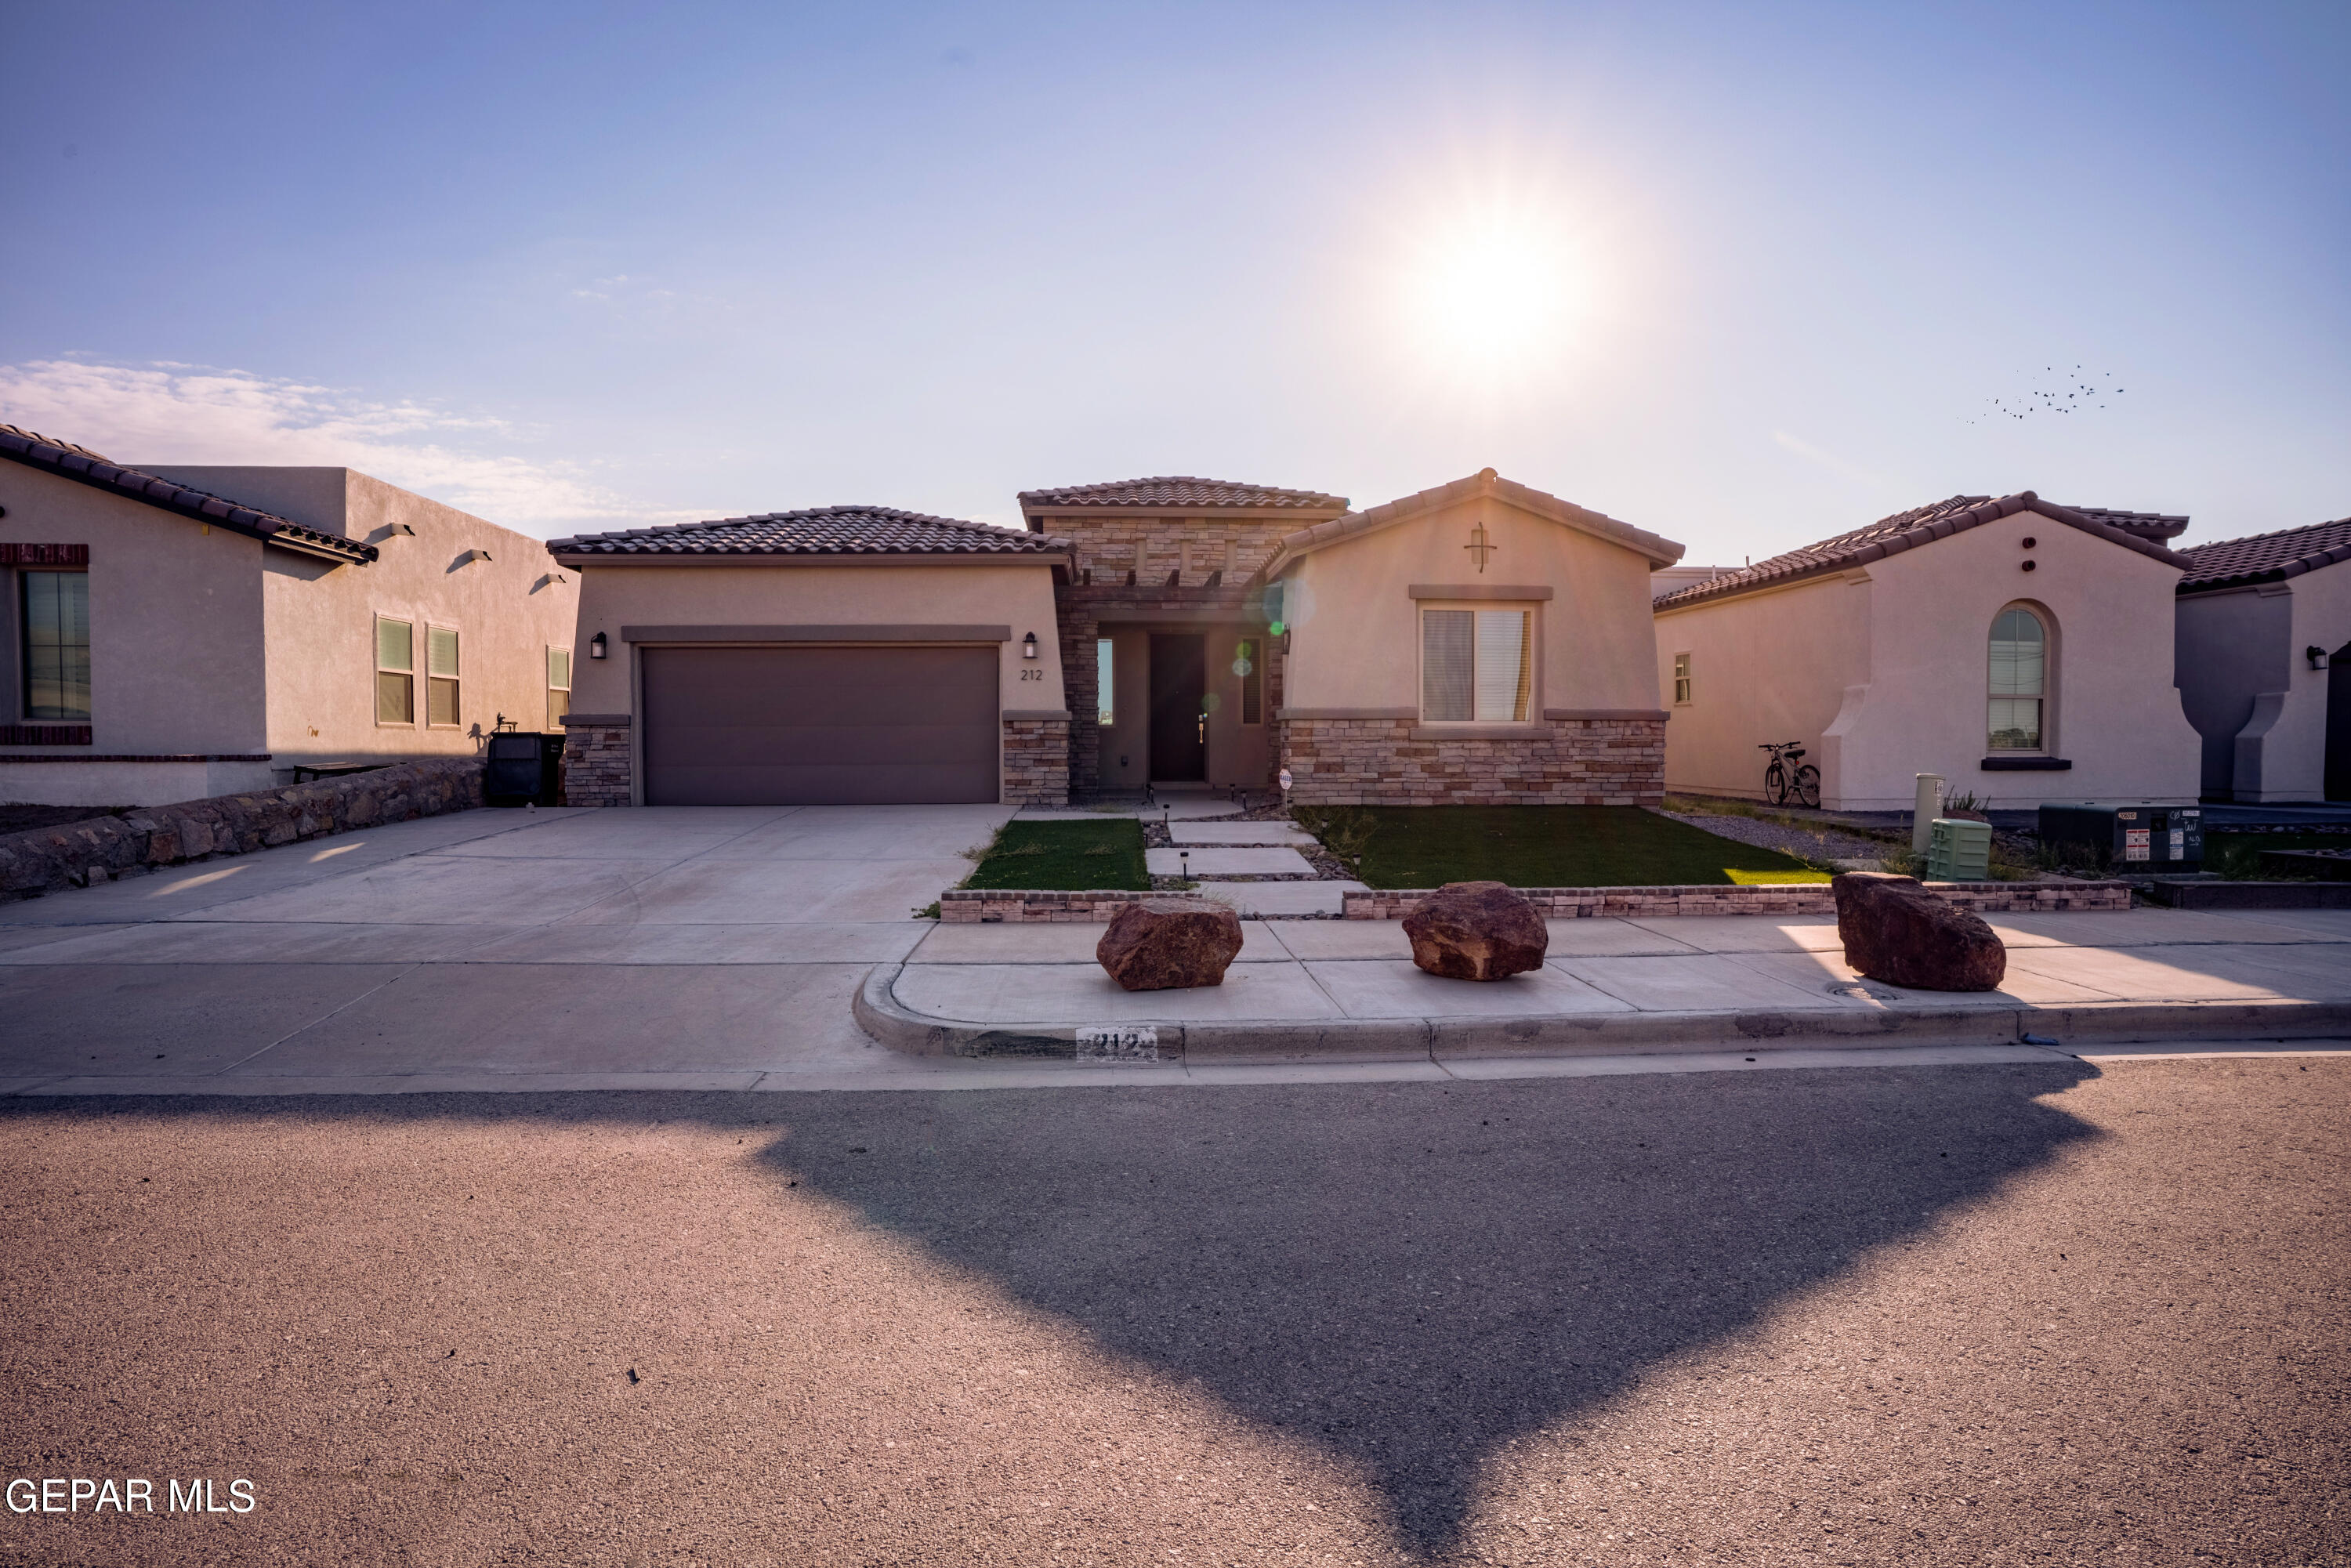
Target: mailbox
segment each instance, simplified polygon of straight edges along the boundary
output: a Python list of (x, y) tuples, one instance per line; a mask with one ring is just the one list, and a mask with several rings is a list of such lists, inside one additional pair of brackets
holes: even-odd
[(2155, 805), (2142, 802), (2113, 803), (2084, 802), (2065, 805), (2043, 804), (2039, 810), (2038, 834), (2044, 847), (2077, 850), (2093, 861), (2122, 872), (2142, 870), (2188, 871), (2200, 867), (2204, 853), (2200, 808)]
[(554, 806), (560, 785), (559, 765), (565, 738), (561, 734), (504, 732), (487, 737), (483, 789), (486, 804), (516, 806), (527, 804)]

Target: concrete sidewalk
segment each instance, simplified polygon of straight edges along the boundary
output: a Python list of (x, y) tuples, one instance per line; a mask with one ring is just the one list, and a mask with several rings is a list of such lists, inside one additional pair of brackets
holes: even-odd
[(1244, 949), (1221, 987), (1187, 991), (1124, 993), (1092, 960), (1100, 927), (1081, 925), (942, 925), (899, 963), (880, 965), (859, 994), (859, 1019), (868, 1032), (903, 1051), (931, 1056), (1257, 1062), (1415, 1061), (1851, 1045), (2003, 1046), (2035, 1038), (2063, 1044), (2332, 1036), (2351, 1030), (2351, 911), (2228, 915), (2150, 911), (1994, 917), (1991, 923), (2011, 952), (2004, 988), (1980, 995), (1912, 991), (1863, 979), (1844, 965), (1833, 922), (1752, 917), (1554, 920), (1550, 959), (1541, 970), (1487, 986), (1437, 978), (1416, 970), (1396, 922), (1244, 922)]

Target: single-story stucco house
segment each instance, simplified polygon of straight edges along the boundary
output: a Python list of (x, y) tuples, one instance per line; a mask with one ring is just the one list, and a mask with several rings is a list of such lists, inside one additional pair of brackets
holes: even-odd
[(2178, 586), (2178, 680), (2189, 717), (2201, 736), (2201, 785), (2208, 800), (2243, 802), (2351, 800), (2351, 517), (2294, 529), (2201, 545), (2184, 552), (2192, 564)]
[(1669, 705), (1666, 774), (1669, 789), (1721, 796), (1760, 798), (1767, 758), (1761, 744), (1796, 741), (1820, 770), (1822, 805), (1838, 810), (1901, 810), (1913, 806), (1917, 775), (1928, 772), (2000, 809), (2098, 798), (2189, 804), (2197, 800), (2199, 742), (2174, 684), (2172, 593), (2189, 560), (2165, 545), (2189, 524), (2185, 517), (2057, 506), (2026, 491), (2001, 497), (1958, 496), (1754, 563), (1663, 587), (1655, 602), (1658, 679)]
[(841, 507), (558, 539), (547, 549), (582, 577), (581, 660), (567, 763), (567, 798), (580, 804), (962, 801), (1054, 802), (1109, 789), (1269, 786), (1287, 768), (1301, 802), (1653, 802), (1661, 799), (1665, 719), (1656, 695), (1647, 574), (1679, 557), (1677, 544), (1486, 472), (1358, 514), (1340, 496), (1175, 476), (1021, 493), (1022, 531), (869, 507)]
[(290, 782), (295, 767), (473, 754), (503, 716), (523, 731), (554, 727), (567, 704), (577, 581), (548, 562), (540, 542), (344, 467), (127, 466), (72, 444), (0, 425), (0, 668), (13, 709), (0, 724), (0, 800), (63, 805), (157, 805)]

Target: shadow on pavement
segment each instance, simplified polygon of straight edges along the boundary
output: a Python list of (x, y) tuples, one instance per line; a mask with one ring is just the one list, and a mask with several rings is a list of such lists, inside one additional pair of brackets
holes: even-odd
[(1403, 1543), (1426, 1555), (1458, 1549), (1482, 1468), (1499, 1445), (1623, 1394), (1656, 1364), (1746, 1329), (1877, 1249), (1905, 1241), (2090, 1132), (2045, 1097), (2095, 1073), (2079, 1061), (2006, 1067), (1470, 1084), (794, 1098), (791, 1134), (766, 1151), (779, 1175), (855, 1207), (870, 1221), (1071, 1322), (1105, 1347), (1197, 1385), (1248, 1418), (1355, 1461), (1389, 1503)]

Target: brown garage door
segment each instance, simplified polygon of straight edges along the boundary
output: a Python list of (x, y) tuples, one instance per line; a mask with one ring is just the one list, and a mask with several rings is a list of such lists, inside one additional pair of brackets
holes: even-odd
[(998, 798), (998, 653), (994, 648), (915, 647), (653, 647), (642, 652), (647, 803), (653, 805), (994, 802)]

